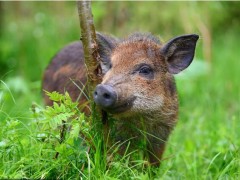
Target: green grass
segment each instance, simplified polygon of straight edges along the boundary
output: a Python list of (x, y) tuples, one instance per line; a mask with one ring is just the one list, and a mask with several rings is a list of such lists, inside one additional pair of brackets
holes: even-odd
[[(86, 122), (91, 121), (75, 108), (75, 104), (63, 103), (65, 107), (44, 108), (41, 95), (41, 77), (44, 69), (53, 55), (62, 47), (71, 41), (79, 39), (79, 29), (77, 13), (72, 10), (74, 3), (60, 5), (49, 10), (51, 3), (40, 3), (36, 5), (32, 2), (24, 4), (22, 8), (28, 10), (25, 15), (15, 18), (17, 13), (9, 3), (7, 7), (3, 30), (0, 39), (0, 72), (0, 178), (28, 178), (32, 179), (45, 178), (52, 178), (75, 179), (79, 177), (86, 179), (225, 179), (240, 179), (240, 112), (239, 59), (240, 55), (239, 46), (240, 35), (237, 26), (228, 29), (224, 28), (213, 34), (212, 49), (212, 58), (211, 65), (207, 64), (202, 55), (202, 38), (198, 44), (196, 56), (197, 63), (191, 65), (189, 70), (182, 75), (177, 76), (177, 84), (179, 92), (180, 106), (179, 121), (169, 140), (162, 164), (159, 168), (145, 167), (143, 159), (138, 159), (137, 163), (132, 163), (128, 152), (124, 157), (119, 157), (117, 153), (113, 153), (113, 159), (109, 162), (106, 157), (111, 151), (104, 148), (101, 133), (97, 133), (95, 127), (88, 126)], [(66, 134), (64, 142), (60, 143), (60, 129), (56, 127), (61, 124), (61, 119), (71, 117), (72, 121), (66, 125), (74, 127)], [(99, 27), (104, 21), (104, 13), (101, 9), (106, 8), (104, 3), (100, 2), (93, 8)], [(84, 142), (77, 134), (79, 129), (91, 142), (88, 146), (95, 147), (90, 150), (85, 149)], [(152, 25), (143, 18), (141, 24), (149, 23), (150, 29), (156, 32), (156, 24)], [(139, 25), (135, 21), (131, 21), (131, 27), (125, 31), (130, 31)], [(167, 34), (168, 38), (179, 28)], [(125, 34), (120, 30), (115, 30), (117, 34)], [(55, 158), (57, 152), (60, 152), (58, 158)], [(117, 149), (117, 145), (111, 149)], [(215, 8), (220, 8), (216, 4)]]

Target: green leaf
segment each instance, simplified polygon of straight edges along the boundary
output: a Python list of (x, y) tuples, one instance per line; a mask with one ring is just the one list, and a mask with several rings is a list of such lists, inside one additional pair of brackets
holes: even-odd
[(63, 100), (64, 98), (64, 96), (58, 92), (55, 91), (51, 92), (45, 91), (47, 96), (49, 96), (49, 99), (53, 101), (59, 102)]

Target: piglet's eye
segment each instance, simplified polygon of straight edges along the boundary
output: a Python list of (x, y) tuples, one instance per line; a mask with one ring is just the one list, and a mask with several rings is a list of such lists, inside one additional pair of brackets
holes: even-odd
[(142, 66), (141, 66), (138, 71), (138, 74), (143, 77), (147, 79), (153, 79), (154, 75), (154, 71), (153, 70), (150, 66), (146, 65)]
[(152, 68), (151, 68), (148, 66), (144, 66), (139, 69), (139, 74), (146, 75), (148, 75), (153, 72)]
[(143, 77), (141, 78), (149, 79), (149, 80), (154, 78), (154, 69), (151, 67), (152, 66), (145, 63), (140, 63), (142, 64), (137, 64), (132, 72), (132, 74), (137, 75)]

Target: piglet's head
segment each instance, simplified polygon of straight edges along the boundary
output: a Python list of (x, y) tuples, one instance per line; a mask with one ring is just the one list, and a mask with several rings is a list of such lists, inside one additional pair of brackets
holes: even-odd
[(102, 83), (97, 86), (94, 93), (94, 100), (96, 104), (106, 111), (119, 116), (132, 116), (137, 114), (150, 115), (156, 112), (160, 112), (163, 114), (172, 114), (176, 113), (178, 107), (176, 90), (173, 75), (178, 73), (187, 68), (191, 63), (194, 57), (196, 43), (199, 37), (200, 36), (194, 34), (179, 36), (172, 39), (163, 45), (157, 38), (149, 34), (141, 34), (137, 33), (130, 36), (126, 39), (121, 41), (106, 36), (101, 34), (97, 34), (98, 38), (99, 50), (102, 62), (101, 64), (104, 74)]

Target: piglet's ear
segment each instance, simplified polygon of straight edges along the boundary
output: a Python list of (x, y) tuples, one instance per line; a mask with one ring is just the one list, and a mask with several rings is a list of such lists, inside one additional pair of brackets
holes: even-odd
[(110, 69), (111, 65), (110, 56), (112, 51), (115, 47), (117, 43), (118, 40), (115, 38), (110, 36), (104, 35), (98, 32), (97, 31), (97, 36), (98, 50), (100, 56), (101, 62), (101, 66), (103, 74), (104, 74)]
[(191, 63), (194, 57), (195, 49), (197, 40), (199, 39), (199, 36), (195, 34), (191, 34), (189, 35), (185, 35), (174, 38), (169, 41), (161, 48), (161, 52), (165, 57), (167, 64), (169, 72), (173, 74), (176, 74), (187, 68)]

